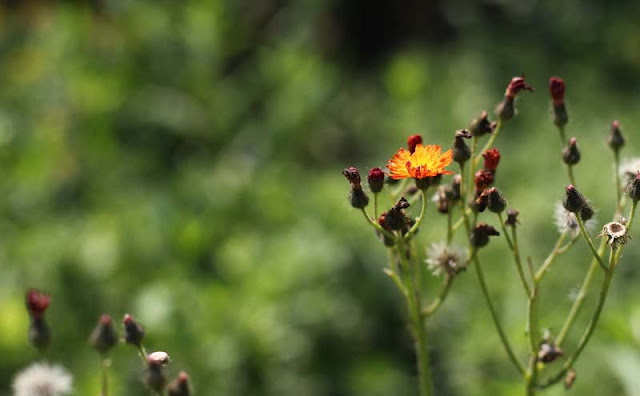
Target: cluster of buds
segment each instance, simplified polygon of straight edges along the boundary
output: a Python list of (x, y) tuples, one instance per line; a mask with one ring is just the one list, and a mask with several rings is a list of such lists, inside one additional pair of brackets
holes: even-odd
[[(403, 197), (387, 211), (382, 213), (378, 219), (378, 224), (384, 229), (390, 232), (399, 231), (404, 236), (415, 223), (415, 221), (407, 215), (405, 211), (410, 205), (408, 201)], [(384, 235), (383, 236), (383, 242), (388, 246), (393, 246), (394, 242)]]
[(190, 380), (186, 372), (181, 371), (175, 379), (167, 386), (167, 378), (165, 368), (169, 364), (171, 360), (168, 354), (162, 351), (158, 351), (150, 354), (146, 357), (147, 370), (145, 374), (145, 383), (147, 387), (158, 394), (163, 394), (166, 388), (168, 396), (187, 396), (192, 395)]
[(524, 75), (520, 77), (514, 77), (509, 84), (505, 92), (505, 95), (503, 99), (496, 108), (496, 114), (500, 120), (509, 120), (513, 118), (515, 114), (515, 106), (514, 102), (517, 95), (520, 91), (525, 90), (533, 92), (533, 87), (527, 84), (524, 79)]
[(30, 325), (28, 333), (28, 337), (31, 344), (39, 350), (45, 350), (50, 343), (51, 339), (51, 331), (45, 319), (44, 315), (51, 302), (51, 297), (47, 294), (37, 290), (29, 289), (26, 295), (26, 305), (30, 318)]

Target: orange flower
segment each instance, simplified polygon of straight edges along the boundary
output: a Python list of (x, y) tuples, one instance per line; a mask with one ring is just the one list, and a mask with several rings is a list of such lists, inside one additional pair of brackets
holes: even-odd
[(438, 145), (426, 145), (418, 144), (415, 148), (413, 154), (403, 148), (399, 149), (397, 153), (388, 161), (387, 167), (390, 171), (389, 176), (393, 179), (402, 179), (411, 177), (417, 179), (436, 176), (442, 174), (451, 174), (455, 172), (447, 171), (443, 169), (451, 163), (453, 154), (451, 149), (441, 154), (441, 147)]

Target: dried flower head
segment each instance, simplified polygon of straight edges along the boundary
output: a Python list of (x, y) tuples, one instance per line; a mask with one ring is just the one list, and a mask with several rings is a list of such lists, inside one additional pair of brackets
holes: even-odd
[(630, 237), (627, 233), (627, 227), (621, 223), (617, 222), (611, 222), (604, 225), (599, 237), (607, 237), (607, 242), (611, 247), (615, 249), (621, 244), (626, 244)]
[(505, 92), (505, 96), (510, 97), (515, 97), (520, 91), (525, 90), (532, 92), (534, 91), (534, 88), (526, 83), (523, 75), (519, 77), (513, 77), (508, 86)]
[(436, 276), (444, 273), (450, 276), (453, 276), (466, 269), (466, 262), (467, 260), (465, 251), (460, 247), (452, 245), (448, 245), (444, 242), (434, 243), (427, 250), (427, 258), (426, 262), (430, 271)]
[(149, 354), (147, 357), (148, 362), (151, 362), (165, 366), (170, 363), (170, 359), (169, 354), (163, 351), (157, 351)]
[(361, 181), (361, 178), (358, 169), (354, 167), (348, 167), (350, 168), (345, 168), (342, 172), (342, 173), (352, 186), (356, 186), (360, 185)]
[(520, 214), (519, 213), (516, 209), (508, 209), (507, 212), (507, 219), (504, 224), (515, 228), (519, 221), (516, 217)]
[[(554, 217), (555, 223), (559, 233), (567, 232), (570, 236), (574, 237), (580, 234), (580, 229), (575, 214), (566, 210), (560, 201), (555, 205)], [(595, 218), (592, 217), (584, 223), (587, 231), (592, 231), (597, 223)]]
[(564, 380), (565, 389), (568, 390), (573, 386), (577, 377), (576, 370), (572, 369), (567, 372), (567, 373)]
[(147, 370), (145, 374), (145, 383), (149, 389), (154, 391), (159, 394), (163, 394), (167, 381), (166, 375), (164, 371), (164, 364), (155, 360), (147, 358)]
[(371, 169), (368, 173), (368, 182), (371, 192), (376, 193), (380, 192), (383, 188), (384, 184), (385, 175), (381, 168), (377, 167)]
[(27, 309), (29, 313), (32, 318), (41, 318), (48, 307), (51, 301), (51, 297), (47, 294), (41, 291), (33, 289), (28, 289), (26, 296), (26, 303)]
[(483, 170), (478, 170), (475, 175), (475, 183), (476, 193), (480, 193), (487, 188), (493, 183), (494, 179), (494, 175), (491, 171)]
[(45, 363), (35, 363), (19, 373), (14, 379), (13, 386), (14, 396), (60, 396), (70, 394), (72, 390), (72, 377), (62, 366), (56, 365), (49, 365)]
[(388, 161), (387, 168), (389, 169), (391, 178), (396, 179), (412, 178), (419, 179), (436, 176), (443, 174), (452, 174), (453, 172), (444, 170), (452, 161), (453, 154), (451, 148), (442, 154), (440, 145), (426, 145), (418, 144), (413, 153), (403, 148), (399, 149), (397, 153)]
[(422, 136), (418, 134), (416, 134), (408, 137), (407, 142), (407, 146), (410, 153), (414, 153), (416, 146), (423, 143)]
[(540, 346), (538, 353), (538, 357), (537, 355), (538, 361), (545, 363), (551, 363), (564, 354), (561, 348), (556, 346), (553, 342), (543, 342)]

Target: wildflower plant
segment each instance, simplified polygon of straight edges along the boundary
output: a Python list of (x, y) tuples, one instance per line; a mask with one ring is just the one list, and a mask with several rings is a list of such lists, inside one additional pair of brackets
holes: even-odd
[[(372, 227), (387, 251), (388, 262), (384, 272), (395, 284), (405, 300), (411, 332), (414, 340), (421, 396), (433, 395), (433, 385), (428, 355), (429, 344), (426, 323), (445, 302), (455, 278), (467, 272), (474, 272), (500, 342), (523, 383), (526, 395), (533, 395), (541, 390), (564, 381), (565, 387), (570, 388), (578, 377), (574, 365), (591, 338), (598, 323), (612, 279), (624, 248), (629, 241), (640, 193), (640, 160), (630, 160), (621, 169), (619, 153), (625, 142), (618, 122), (614, 120), (607, 142), (613, 153), (615, 186), (611, 194), (617, 205), (610, 223), (598, 223), (593, 204), (579, 190), (573, 170), (582, 160), (577, 137), (566, 138), (565, 129), (570, 119), (565, 102), (565, 83), (561, 78), (551, 77), (549, 84), (554, 123), (561, 141), (560, 159), (566, 168), (568, 183), (555, 187), (562, 198), (555, 207), (554, 218), (559, 235), (546, 257), (538, 262), (522, 252), (518, 241), (519, 211), (508, 207), (507, 198), (502, 194), (499, 168), (501, 153), (494, 146), (500, 132), (516, 114), (516, 99), (521, 91), (535, 91), (522, 77), (514, 77), (508, 85), (503, 100), (495, 107), (496, 121), (491, 121), (485, 110), (466, 128), (455, 131), (451, 150), (425, 143), (420, 135), (411, 135), (407, 141), (407, 148), (400, 148), (387, 163), (386, 172), (378, 168), (371, 169), (368, 175), (369, 193), (363, 188), (359, 171), (352, 166), (342, 172), (351, 185), (350, 204), (363, 214), (367, 224)], [(502, 325), (499, 313), (492, 300), (483, 270), (481, 249), (499, 237), (506, 242), (526, 300), (526, 312), (523, 316), (527, 336), (526, 356), (516, 351)], [(577, 246), (586, 247), (592, 257), (577, 296), (561, 327), (554, 323), (540, 323), (540, 286), (554, 264), (570, 249)], [(596, 304), (576, 347), (569, 349), (563, 345), (584, 305), (586, 295), (597, 271), (604, 273)], [(433, 202), (438, 212), (447, 216), (446, 229), (441, 232), (442, 240), (424, 241), (417, 236), (420, 227), (435, 224), (426, 220), (428, 202)], [(425, 278), (430, 273), (443, 279), (438, 293), (425, 289)], [(385, 211), (379, 211), (382, 192), (389, 193), (390, 207)], [(600, 244), (595, 246), (593, 231), (600, 227)], [(628, 205), (630, 209), (626, 219), (620, 216)], [(417, 218), (410, 207), (420, 206)], [(464, 241), (464, 246), (454, 245), (454, 239)], [(545, 329), (559, 328), (557, 334)]]

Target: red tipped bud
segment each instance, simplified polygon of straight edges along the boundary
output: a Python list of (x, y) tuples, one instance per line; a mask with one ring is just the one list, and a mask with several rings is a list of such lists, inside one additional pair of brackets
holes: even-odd
[(359, 172), (357, 168), (353, 167), (345, 168), (342, 172), (343, 176), (353, 185), (360, 185), (361, 180)]
[(118, 344), (118, 336), (111, 317), (105, 314), (101, 316), (97, 325), (90, 337), (90, 343), (100, 354), (105, 355), (107, 352)]
[(608, 144), (610, 148), (616, 152), (625, 145), (625, 140), (621, 132), (620, 127), (619, 121), (613, 121), (611, 128), (611, 132), (608, 138)]
[(482, 155), (484, 158), (484, 169), (491, 172), (495, 173), (497, 169), (501, 156), (499, 150), (495, 148), (485, 151)]
[(479, 193), (490, 186), (494, 180), (494, 176), (492, 172), (485, 170), (478, 170), (475, 175), (475, 182), (476, 192)]
[(568, 185), (566, 188), (566, 192), (565, 196), (563, 200), (563, 204), (564, 208), (568, 211), (576, 214), (580, 216), (583, 221), (587, 221), (593, 216), (594, 212), (591, 206), (583, 195), (572, 185)]
[(27, 309), (29, 313), (32, 318), (41, 318), (44, 314), (50, 303), (51, 297), (47, 294), (43, 292), (33, 289), (29, 289), (26, 295), (26, 303)]
[(468, 129), (470, 133), (474, 136), (479, 137), (488, 134), (492, 133), (496, 126), (496, 124), (494, 121), (493, 123), (488, 120), (488, 113), (484, 110), (477, 118), (472, 121)]
[(571, 137), (569, 141), (567, 146), (563, 149), (562, 156), (564, 162), (568, 165), (574, 165), (579, 162), (581, 157), (580, 152), (577, 145), (577, 141), (575, 137)]
[(554, 105), (559, 104), (564, 102), (565, 88), (565, 84), (562, 78), (555, 77), (551, 77), (549, 83), (549, 88), (551, 97)]
[(496, 109), (496, 113), (498, 117), (502, 120), (510, 120), (515, 114), (515, 107), (514, 100), (517, 94), (522, 90), (534, 91), (532, 87), (524, 82), (524, 77), (514, 77), (509, 84), (505, 92), (505, 95), (503, 101), (499, 103)]
[(178, 375), (176, 379), (169, 385), (168, 390), (168, 396), (188, 396), (192, 395), (192, 393), (188, 375), (182, 370)]
[(525, 82), (524, 75), (519, 77), (514, 77), (510, 82), (505, 92), (505, 96), (511, 97), (515, 97), (520, 91), (525, 90), (532, 92), (534, 91), (534, 88)]
[(130, 314), (125, 314), (123, 321), (125, 332), (124, 338), (126, 343), (131, 344), (139, 348), (141, 345), (144, 338), (145, 333), (143, 328), (135, 320)]
[(371, 192), (376, 193), (380, 192), (383, 188), (384, 184), (385, 175), (381, 168), (377, 167), (370, 170), (368, 174), (368, 181), (370, 188)]
[(423, 142), (421, 135), (417, 134), (416, 135), (412, 135), (408, 137), (407, 142), (408, 149), (410, 153), (414, 153), (415, 149), (415, 148), (418, 144), (422, 144)]

